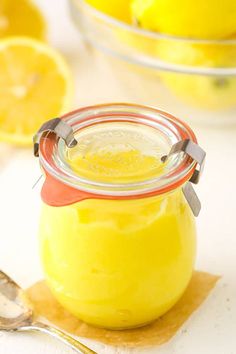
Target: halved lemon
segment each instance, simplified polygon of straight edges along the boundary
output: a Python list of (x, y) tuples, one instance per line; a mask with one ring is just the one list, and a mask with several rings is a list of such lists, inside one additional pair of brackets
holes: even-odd
[(62, 114), (70, 108), (73, 88), (72, 81), (72, 76), (69, 68), (64, 59), (58, 51), (39, 41), (33, 39), (21, 37), (12, 37), (0, 41), (0, 141), (3, 141), (20, 145), (30, 145), (32, 142), (32, 136), (44, 121)]
[(36, 38), (41, 39), (45, 38), (45, 31), (46, 27), (44, 19), (38, 8), (29, 0), (0, 0), (0, 38), (11, 36), (28, 36)]

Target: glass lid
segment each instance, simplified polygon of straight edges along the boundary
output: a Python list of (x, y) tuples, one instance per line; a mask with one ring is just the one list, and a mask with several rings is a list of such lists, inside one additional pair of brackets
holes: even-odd
[(190, 139), (196, 142), (196, 138), (190, 128), (180, 121), (167, 113), (152, 108), (136, 105), (114, 104), (112, 105), (102, 105), (84, 108), (71, 113), (63, 117), (67, 123), (73, 127), (74, 136), (77, 141), (77, 145), (71, 148), (67, 147), (63, 139), (45, 137), (41, 139), (40, 148), (40, 158), (43, 168), (57, 179), (74, 188), (90, 193), (119, 196), (137, 195), (154, 191), (162, 192), (167, 189), (172, 189), (191, 177), (196, 163), (184, 153), (174, 154), (164, 162), (160, 159), (169, 153), (172, 146), (180, 140)]

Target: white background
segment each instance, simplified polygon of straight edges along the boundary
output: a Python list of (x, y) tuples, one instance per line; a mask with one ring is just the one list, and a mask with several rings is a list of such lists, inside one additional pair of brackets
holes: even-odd
[[(198, 249), (197, 268), (203, 270), (222, 275), (222, 279), (207, 300), (181, 329), (172, 341), (162, 347), (156, 348), (130, 350), (123, 348), (111, 348), (95, 342), (83, 340), (99, 353), (148, 353), (171, 354), (236, 354), (236, 194), (236, 128), (227, 129), (216, 129), (193, 127), (200, 143), (207, 152), (207, 163), (203, 177), (197, 190), (203, 206), (202, 211), (198, 219)], [(40, 184), (32, 191), (32, 185), (40, 174), (37, 159), (33, 158), (31, 151), (16, 149), (0, 144), (0, 267), (24, 287), (28, 286), (42, 277), (38, 255), (37, 232), (40, 202), (39, 194), (40, 190)], [(76, 82), (76, 98), (75, 107), (91, 103), (110, 101), (125, 101), (129, 99), (119, 86), (112, 75), (112, 70), (101, 61), (95, 66), (93, 58), (88, 55), (76, 31), (70, 21), (65, 0), (38, 0), (37, 2), (44, 12), (49, 24), (50, 42), (64, 53), (72, 67)], [(0, 333), (0, 354), (39, 354), (44, 353), (69, 354), (73, 352), (57, 341), (46, 336), (33, 334), (12, 334)]]

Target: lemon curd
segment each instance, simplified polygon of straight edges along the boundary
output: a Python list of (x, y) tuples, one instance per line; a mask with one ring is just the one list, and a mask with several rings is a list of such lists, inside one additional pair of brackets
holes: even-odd
[[(63, 154), (63, 168), (74, 176), (79, 176), (82, 182), (91, 180), (94, 184), (93, 193), (75, 202), (55, 206), (44, 199), (41, 218), (40, 239), (42, 261), (47, 282), (58, 301), (73, 314), (88, 323), (97, 326), (115, 329), (122, 329), (140, 326), (153, 321), (171, 308), (182, 295), (190, 280), (194, 265), (196, 247), (194, 218), (180, 186), (158, 194), (145, 195), (145, 190), (155, 184), (155, 180), (171, 173), (169, 162), (163, 163), (160, 158), (168, 151), (169, 147), (164, 137), (152, 127), (130, 123), (117, 123), (112, 122), (83, 128), (76, 135), (79, 144), (73, 148), (67, 148), (59, 141), (57, 154)], [(107, 193), (102, 196), (101, 185), (109, 187), (109, 198)], [(140, 188), (138, 197), (133, 193)], [(179, 164), (178, 157), (172, 163)], [(100, 190), (96, 197), (96, 188)]]

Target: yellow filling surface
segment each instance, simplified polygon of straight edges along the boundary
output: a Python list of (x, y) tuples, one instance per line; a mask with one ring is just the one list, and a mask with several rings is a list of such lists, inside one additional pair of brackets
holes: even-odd
[(162, 173), (164, 165), (159, 159), (154, 156), (142, 154), (139, 150), (131, 149), (125, 149), (122, 151), (113, 151), (107, 148), (98, 152), (89, 152), (85, 154), (79, 154), (74, 157), (69, 155), (68, 158), (68, 162), (73, 170), (81, 176), (91, 180), (109, 182), (125, 182), (129, 183), (138, 181), (142, 181), (156, 177)]
[[(181, 190), (177, 189), (173, 192), (159, 196), (132, 200), (114, 200), (88, 199), (68, 206), (54, 207), (43, 204), (40, 233), (42, 261), (49, 286), (60, 303), (73, 314), (93, 325), (110, 328), (126, 328), (139, 326), (149, 322), (160, 316), (173, 306), (182, 294), (191, 278), (195, 256), (195, 225), (193, 216)], [(68, 156), (68, 164), (82, 176), (96, 180), (109, 181), (138, 181), (154, 177), (163, 172), (163, 163), (153, 156), (144, 155), (136, 150), (115, 152), (101, 151), (97, 153)]]

